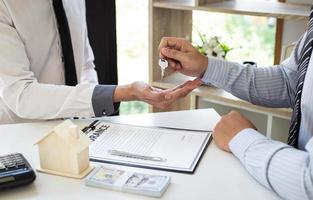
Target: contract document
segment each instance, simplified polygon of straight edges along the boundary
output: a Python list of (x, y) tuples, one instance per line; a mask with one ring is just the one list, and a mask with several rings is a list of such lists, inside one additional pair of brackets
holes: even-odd
[(184, 130), (153, 127), (144, 127), (128, 125), (118, 124), (99, 120), (94, 122), (83, 130), (89, 138), (93, 141), (90, 147), (89, 152), (91, 161), (95, 161), (122, 165), (140, 167), (188, 173), (193, 173), (200, 159), (211, 139), (211, 131), (200, 131)]

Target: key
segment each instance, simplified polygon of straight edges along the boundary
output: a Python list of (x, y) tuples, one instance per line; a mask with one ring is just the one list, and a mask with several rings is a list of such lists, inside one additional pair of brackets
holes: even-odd
[(161, 69), (161, 75), (162, 79), (163, 79), (165, 72), (165, 70), (168, 66), (168, 61), (164, 59), (159, 59), (159, 65)]

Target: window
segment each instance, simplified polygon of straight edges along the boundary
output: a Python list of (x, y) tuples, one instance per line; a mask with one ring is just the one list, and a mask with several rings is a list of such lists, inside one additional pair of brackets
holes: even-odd
[(211, 13), (200, 11), (195, 11), (193, 14), (193, 23), (194, 27), (193, 36), (193, 40), (195, 43), (199, 43), (199, 37), (195, 29), (199, 30), (200, 33), (205, 34), (209, 38), (215, 36), (220, 37), (223, 42), (234, 48), (234, 50), (230, 51), (226, 58), (228, 60), (241, 63), (244, 61), (254, 61), (260, 66), (268, 66), (273, 65), (274, 59), (275, 40), (276, 28), (276, 20), (272, 18), (237, 15), (217, 13)]
[[(148, 0), (116, 0), (117, 33), (117, 40), (118, 62), (118, 74), (119, 84), (128, 84), (135, 81), (143, 81), (148, 82), (148, 74), (149, 70), (148, 61)], [(120, 108), (120, 114), (123, 115), (127, 114), (144, 113), (148, 113), (148, 106), (146, 103), (138, 102), (122, 102)]]
[[(197, 29), (208, 37), (219, 36), (225, 42), (235, 49), (228, 54), (226, 58), (231, 61), (241, 62), (246, 61), (254, 61), (260, 66), (268, 66), (273, 64), (274, 56), (274, 52), (276, 24), (276, 20), (272, 18), (237, 15), (218, 13), (212, 13), (201, 11), (193, 11), (193, 23), (195, 28), (193, 32), (193, 42), (199, 42), (199, 38), (195, 30)], [(149, 69), (148, 62), (148, 0), (116, 0), (117, 18), (117, 35), (118, 57), (118, 66), (119, 84), (127, 84), (136, 81), (143, 81), (148, 82), (148, 73)], [(120, 115), (139, 113), (147, 113), (149, 109), (147, 104), (140, 102), (122, 102), (120, 109)]]

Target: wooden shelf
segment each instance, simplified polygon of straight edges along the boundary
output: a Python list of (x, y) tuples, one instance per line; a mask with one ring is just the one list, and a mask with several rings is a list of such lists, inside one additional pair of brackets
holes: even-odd
[[(239, 108), (252, 111), (256, 111), (262, 113), (270, 114), (274, 116), (286, 119), (290, 119), (292, 111), (291, 109), (286, 109), (284, 108), (280, 109), (267, 108), (262, 106), (254, 105), (246, 101), (242, 100), (223, 90), (218, 88), (205, 86), (201, 86), (193, 91), (192, 94), (198, 97), (203, 97), (214, 103), (222, 104)], [(182, 83), (188, 80), (191, 80), (192, 78), (176, 73), (175, 73), (163, 79), (163, 81), (158, 81), (152, 82), (153, 86), (165, 89), (173, 88)]]
[[(260, 1), (256, 2), (253, 0), (228, 0), (212, 3), (208, 2), (212, 0), (149, 0), (149, 76), (149, 81), (153, 86), (165, 89), (173, 88), (191, 78), (176, 73), (171, 75), (160, 81), (161, 77), (161, 72), (158, 66), (157, 58), (159, 57), (158, 46), (163, 36), (181, 37), (188, 39), (192, 39), (192, 14), (194, 10), (214, 12), (247, 15), (279, 18), (280, 20), (285, 19), (308, 19), (310, 9), (309, 5), (290, 4), (286, 3)], [(197, 108), (197, 102), (206, 101), (233, 108), (237, 108), (267, 115), (270, 122), (273, 116), (285, 119), (290, 119), (292, 109), (275, 109), (254, 105), (246, 101), (242, 100), (223, 90), (211, 87), (202, 86), (192, 92), (190, 96), (183, 98), (167, 109), (159, 109), (151, 107), (152, 112), (179, 110), (184, 110), (192, 108)], [(280, 44), (277, 48), (281, 48)]]
[(153, 6), (159, 8), (164, 8), (182, 10), (198, 10), (214, 12), (219, 12), (232, 14), (236, 14), (257, 16), (272, 17), (286, 19), (296, 19), (294, 20), (308, 19), (309, 14), (310, 10), (310, 6), (308, 5), (293, 4), (289, 3), (271, 2), (263, 1), (265, 2), (259, 2), (244, 0), (238, 0), (224, 1), (212, 3), (205, 3), (198, 5), (193, 1), (189, 0), (171, 0), (163, 1), (162, 0), (154, 2)]
[(195, 5), (193, 1), (185, 0), (180, 1), (178, 0), (168, 0), (164, 1), (160, 0), (153, 3), (153, 6), (159, 8), (164, 8), (180, 10), (196, 10), (197, 7)]

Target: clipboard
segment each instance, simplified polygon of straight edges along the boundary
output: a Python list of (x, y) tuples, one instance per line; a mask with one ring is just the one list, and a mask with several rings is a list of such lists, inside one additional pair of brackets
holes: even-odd
[[(153, 127), (146, 127), (129, 125), (113, 123), (100, 120), (95, 120), (90, 125), (81, 130), (93, 141), (90, 147), (89, 152), (90, 160), (96, 162), (100, 162), (112, 164), (136, 167), (184, 173), (193, 174), (195, 171), (207, 147), (212, 139), (212, 131), (196, 131), (171, 128)], [(109, 152), (113, 150), (126, 151), (131, 154), (148, 156), (161, 157), (166, 161), (153, 161), (124, 156), (112, 155)]]

